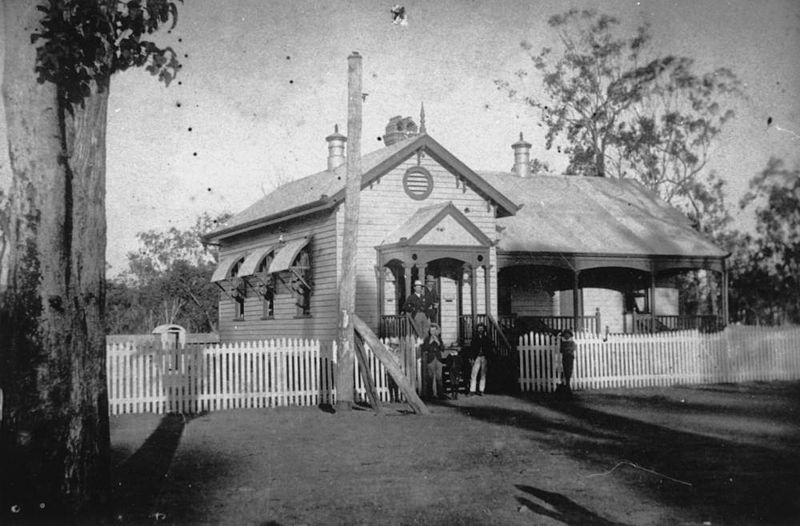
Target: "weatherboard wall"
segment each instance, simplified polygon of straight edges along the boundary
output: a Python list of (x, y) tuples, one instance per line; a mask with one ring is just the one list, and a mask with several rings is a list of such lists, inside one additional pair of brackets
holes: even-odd
[(337, 262), (336, 215), (330, 211), (255, 231), (225, 240), (220, 250), (220, 257), (230, 254), (243, 254), (270, 246), (277, 246), (282, 234), (287, 242), (307, 235), (312, 237), (309, 244), (313, 286), (310, 301), (310, 317), (298, 316), (295, 297), (288, 291), (286, 286), (278, 285), (278, 292), (274, 301), (274, 316), (270, 319), (263, 319), (263, 299), (250, 288), (246, 291), (244, 319), (235, 319), (235, 303), (227, 296), (221, 293), (219, 307), (219, 330), (221, 342), (247, 341), (277, 338), (309, 338), (329, 340), (336, 332), (337, 292)]
[[(403, 187), (403, 177), (407, 169), (417, 165), (417, 157), (415, 153), (411, 157), (362, 190), (360, 197), (359, 234), (358, 238), (356, 311), (373, 329), (378, 327), (378, 285), (376, 277), (377, 253), (376, 249), (390, 233), (412, 216), (418, 209), (436, 204), (450, 202), (487, 236), (492, 240), (496, 239), (495, 214), (493, 206), (455, 175), (428, 156), (423, 155), (419, 163), (429, 171), (433, 179), (433, 188), (431, 194), (423, 200), (416, 200), (407, 195)], [(491, 302), (491, 311), (497, 314), (496, 272), (490, 272)], [(479, 313), (484, 311), (485, 287), (482, 278), (479, 282)], [(489, 265), (496, 269), (496, 254), (493, 246), (490, 251)], [(468, 310), (470, 303), (468, 298), (464, 305)], [(343, 226), (343, 221), (340, 217), (339, 224)], [(337, 214), (343, 216), (343, 209)]]

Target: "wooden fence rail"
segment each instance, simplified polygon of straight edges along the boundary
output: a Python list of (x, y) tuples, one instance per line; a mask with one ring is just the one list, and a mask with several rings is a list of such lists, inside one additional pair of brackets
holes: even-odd
[[(775, 328), (730, 326), (721, 332), (705, 334), (695, 331), (682, 331), (656, 334), (610, 335), (607, 339), (591, 334), (580, 334), (576, 337), (577, 349), (572, 385), (575, 390), (632, 387), (662, 386), (678, 384), (717, 383), (800, 379), (800, 327)], [(561, 378), (561, 362), (558, 339), (547, 335), (531, 333), (520, 338), (518, 347), (520, 368), (519, 383), (522, 391), (554, 391)]]

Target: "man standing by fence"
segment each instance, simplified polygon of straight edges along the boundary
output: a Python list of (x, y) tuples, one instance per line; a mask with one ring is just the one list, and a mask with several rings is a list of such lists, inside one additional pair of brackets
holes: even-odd
[(567, 329), (561, 335), (560, 349), (559, 349), (562, 356), (563, 382), (566, 396), (571, 396), (571, 390), (570, 383), (573, 371), (576, 347), (576, 343), (573, 338), (573, 334), (571, 330)]
[(486, 332), (486, 327), (483, 323), (479, 323), (476, 328), (476, 333), (472, 341), (470, 356), (471, 364), (472, 363), (469, 395), (476, 394), (481, 397), (485, 390), (489, 356), (493, 353), (494, 347), (493, 341), (488, 336)]

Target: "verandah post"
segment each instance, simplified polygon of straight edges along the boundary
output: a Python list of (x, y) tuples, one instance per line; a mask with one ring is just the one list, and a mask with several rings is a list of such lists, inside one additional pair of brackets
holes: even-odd
[(580, 317), (582, 313), (580, 312), (579, 283), (580, 271), (574, 269), (573, 274), (573, 330), (577, 332), (581, 330), (580, 323)]
[(595, 334), (601, 334), (602, 332), (601, 315), (599, 307), (596, 308), (595, 317)]

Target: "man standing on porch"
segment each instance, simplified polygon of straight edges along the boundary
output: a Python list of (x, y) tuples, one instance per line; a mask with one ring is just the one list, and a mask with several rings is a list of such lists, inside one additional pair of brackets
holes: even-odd
[(409, 314), (413, 319), (419, 332), (418, 336), (421, 338), (427, 337), (430, 321), (427, 316), (427, 306), (423, 283), (419, 280), (414, 281), (414, 292), (407, 298), (403, 307), (403, 311)]
[(426, 279), (424, 294), (426, 305), (426, 314), (431, 323), (438, 323), (439, 296), (436, 289), (436, 282), (434, 276), (428, 275)]
[(488, 357), (492, 354), (494, 347), (493, 343), (486, 333), (486, 327), (483, 323), (479, 323), (476, 329), (477, 333), (473, 338), (471, 346), (470, 358), (472, 362), (472, 366), (470, 384), (470, 395), (475, 394), (482, 396), (485, 390), (487, 370), (488, 366)]

